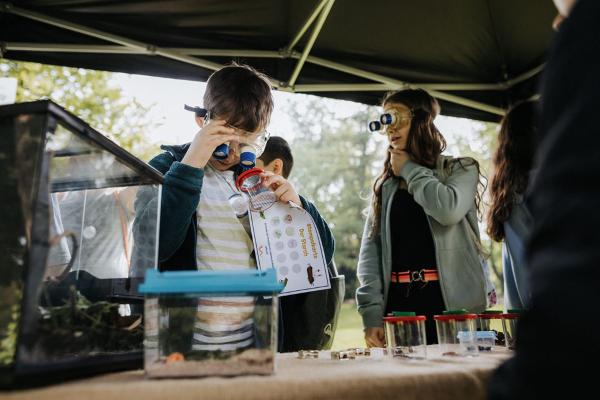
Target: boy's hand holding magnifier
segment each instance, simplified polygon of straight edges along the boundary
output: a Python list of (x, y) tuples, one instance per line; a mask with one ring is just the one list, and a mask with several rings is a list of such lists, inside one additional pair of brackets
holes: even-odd
[(213, 155), (214, 150), (220, 145), (224, 143), (238, 140), (239, 138), (234, 129), (228, 126), (226, 120), (212, 119), (205, 125), (203, 117), (196, 117), (196, 121), (201, 128), (194, 138), (187, 152), (182, 161), (182, 163), (198, 168), (204, 168)]
[(302, 205), (300, 198), (292, 184), (287, 180), (281, 176), (268, 171), (266, 171), (260, 175), (262, 179), (262, 184), (273, 191), (277, 197), (279, 201), (286, 203), (290, 201), (301, 207)]

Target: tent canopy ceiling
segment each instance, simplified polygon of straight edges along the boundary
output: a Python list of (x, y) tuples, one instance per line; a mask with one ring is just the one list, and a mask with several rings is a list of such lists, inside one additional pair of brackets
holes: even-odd
[(0, 2), (0, 43), (4, 58), (104, 70), (205, 81), (214, 70), (233, 60), (249, 64), (268, 75), (276, 89), (377, 104), (386, 91), (410, 86), (427, 89), (442, 102), (442, 114), (492, 121), (497, 120), (511, 103), (537, 94), (537, 82), (552, 36), (551, 23), (555, 13), (551, 0), (421, 0), (417, 1), (353, 0), (165, 0), (22, 0), (14, 3)]

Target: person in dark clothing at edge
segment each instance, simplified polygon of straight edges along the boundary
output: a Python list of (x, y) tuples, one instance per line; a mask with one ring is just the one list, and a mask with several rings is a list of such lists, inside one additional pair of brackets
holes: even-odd
[[(218, 70), (210, 76), (203, 99), (209, 118), (197, 117), (197, 123), (201, 128), (191, 143), (178, 146), (161, 146), (165, 152), (153, 158), (149, 164), (164, 174), (161, 208), (159, 242), (159, 270), (232, 269), (256, 268), (247, 214), (244, 218), (236, 214), (231, 199), (241, 195), (235, 187), (235, 178), (238, 173), (240, 157), (239, 143), (258, 135), (265, 135), (273, 107), (273, 100), (268, 80), (252, 68), (244, 65), (231, 65)], [(268, 172), (263, 175), (265, 185), (271, 188), (282, 202), (292, 201), (306, 210), (314, 220), (322, 241), (326, 263), (332, 260), (334, 249), (334, 239), (328, 226), (313, 204), (297, 194), (294, 188), (285, 178)], [(219, 331), (223, 339), (204, 343), (196, 339), (206, 337), (204, 333), (194, 332), (194, 345), (201, 349), (240, 348), (248, 345), (249, 338), (234, 343), (228, 339), (241, 336)], [(153, 207), (148, 207), (147, 198), (141, 193), (135, 203), (136, 213), (152, 212)], [(215, 148), (224, 143), (229, 143), (229, 155), (224, 159), (213, 158)], [(233, 324), (231, 332), (239, 333), (234, 328), (244, 324), (248, 315), (240, 311), (237, 325)], [(134, 234), (146, 227), (134, 225)], [(144, 256), (140, 248), (136, 255)], [(239, 309), (248, 309), (243, 304)], [(211, 331), (210, 336), (217, 335)]]
[(528, 264), (531, 271), (531, 306), (519, 322), (515, 355), (497, 370), (489, 385), (489, 398), (493, 400), (556, 398), (598, 398), (597, 369), (594, 365), (600, 359), (598, 306), (600, 302), (600, 223), (598, 179), (600, 175), (600, 130), (597, 116), (600, 103), (600, 4), (597, 0), (554, 0), (560, 14), (554, 24), (558, 29), (542, 79), (541, 120), (536, 163), (538, 171), (528, 191), (528, 201), (534, 223), (527, 250)]

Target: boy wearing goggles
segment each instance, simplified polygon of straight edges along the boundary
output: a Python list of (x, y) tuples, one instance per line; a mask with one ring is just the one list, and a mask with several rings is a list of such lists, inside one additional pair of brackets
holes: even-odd
[[(159, 270), (198, 269), (235, 269), (256, 268), (252, 238), (248, 233), (248, 218), (235, 207), (241, 198), (235, 184), (236, 175), (244, 168), (244, 161), (254, 164), (254, 160), (243, 156), (245, 152), (259, 157), (269, 136), (266, 130), (273, 108), (273, 100), (269, 83), (265, 77), (248, 66), (231, 65), (213, 73), (208, 81), (203, 100), (204, 109), (195, 108), (196, 121), (201, 128), (191, 143), (180, 146), (162, 146), (164, 152), (151, 160), (150, 164), (165, 175), (162, 191), (159, 248)], [(253, 297), (232, 305), (221, 298), (212, 298), (207, 302), (200, 301), (193, 334), (192, 349), (200, 351), (234, 351), (251, 346), (254, 340), (253, 327)], [(311, 215), (319, 230), (327, 262), (332, 259), (334, 243), (331, 231), (312, 203), (300, 196), (285, 178), (271, 174), (263, 174), (263, 184), (273, 190), (280, 202), (291, 201), (301, 206)], [(146, 203), (142, 192), (136, 203), (136, 212), (146, 212)], [(215, 306), (228, 308), (226, 322), (214, 310)], [(228, 151), (215, 155), (223, 144), (227, 144)]]

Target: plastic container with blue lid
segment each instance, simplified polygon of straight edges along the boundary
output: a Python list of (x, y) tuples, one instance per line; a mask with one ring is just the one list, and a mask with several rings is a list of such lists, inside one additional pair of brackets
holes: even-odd
[(497, 338), (497, 333), (494, 331), (478, 331), (475, 333), (477, 345), (480, 352), (484, 352), (493, 351), (496, 344)]
[(268, 375), (274, 373), (274, 360), (277, 347), (277, 328), (278, 294), (284, 286), (277, 281), (276, 270), (264, 270), (243, 270), (207, 271), (178, 271), (160, 272), (148, 269), (144, 283), (140, 285), (139, 292), (145, 294), (145, 369), (148, 377), (165, 378), (211, 376), (232, 376), (252, 374)]

